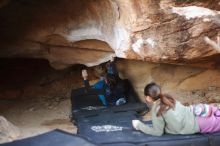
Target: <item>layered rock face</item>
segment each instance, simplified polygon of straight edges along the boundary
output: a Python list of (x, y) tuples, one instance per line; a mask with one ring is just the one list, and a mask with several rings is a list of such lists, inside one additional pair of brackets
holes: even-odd
[(212, 70), (214, 69), (205, 69), (194, 67), (184, 66), (165, 64), (150, 63), (142, 61), (120, 60), (117, 63), (121, 78), (125, 78), (130, 79), (133, 85), (135, 90), (139, 94), (140, 99), (144, 101), (144, 88), (147, 84), (151, 82), (155, 82), (160, 85), (164, 93), (168, 93), (173, 96), (177, 99), (184, 103), (188, 104), (199, 103), (203, 102), (204, 103), (220, 103), (220, 79), (219, 81), (220, 72), (218, 69)]
[(61, 69), (76, 64), (84, 64), (88, 66), (93, 66), (109, 60), (112, 54), (120, 58), (143, 60), (153, 62), (162, 62), (176, 64), (187, 64), (205, 67), (218, 68), (219, 62), (219, 52), (204, 40), (206, 36), (215, 41), (220, 29), (220, 5), (218, 0), (201, 0), (197, 1), (191, 0), (130, 0), (126, 1), (122, 0), (98, 0), (94, 1), (90, 0), (52, 0), (19, 0), (15, 1), (9, 0), (2, 0), (0, 3), (0, 47), (0, 57), (16, 57), (39, 58), (47, 59), (54, 68)]

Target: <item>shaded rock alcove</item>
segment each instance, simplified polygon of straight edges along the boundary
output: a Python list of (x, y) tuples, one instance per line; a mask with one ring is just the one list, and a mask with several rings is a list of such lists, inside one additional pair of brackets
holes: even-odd
[(108, 61), (112, 56), (116, 56), (116, 64), (122, 78), (127, 78), (131, 81), (141, 100), (143, 101), (143, 89), (146, 84), (153, 81), (161, 85), (163, 89), (185, 104), (189, 104), (201, 102), (212, 103), (220, 103), (220, 83), (219, 79), (220, 73), (219, 67), (220, 63), (220, 41), (219, 37), (220, 27), (220, 0), (97, 0), (0, 0), (0, 114), (6, 118), (21, 130), (21, 138), (27, 137), (42, 133), (55, 128), (59, 128), (72, 133), (76, 132), (76, 129), (69, 120), (70, 108), (70, 96), (71, 90), (82, 86), (81, 69), (86, 66), (88, 67), (89, 77), (91, 84), (95, 83), (99, 78), (99, 73), (100, 64)]

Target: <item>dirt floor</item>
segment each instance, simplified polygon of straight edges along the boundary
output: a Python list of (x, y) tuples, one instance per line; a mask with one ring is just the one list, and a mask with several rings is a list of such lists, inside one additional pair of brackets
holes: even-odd
[[(0, 81), (4, 81), (0, 86), (0, 115), (6, 118), (10, 122), (19, 128), (21, 135), (17, 138), (20, 139), (40, 134), (55, 129), (60, 129), (72, 133), (76, 133), (76, 128), (70, 121), (70, 111), (71, 107), (70, 98), (72, 89), (82, 87), (81, 66), (72, 67), (65, 70), (54, 70), (47, 64), (43, 61), (29, 60), (16, 60), (11, 63), (6, 62), (5, 65), (1, 63), (0, 64), (4, 70), (0, 70)], [(5, 133), (0, 133), (0, 143), (6, 142), (11, 140), (2, 138), (1, 135)], [(90, 79), (96, 78), (91, 72)], [(2, 126), (0, 124), (0, 131)], [(91, 80), (91, 84), (93, 83)]]
[(59, 129), (72, 133), (76, 133), (76, 127), (71, 123), (69, 118), (70, 112), (70, 101), (69, 99), (65, 99), (58, 101), (55, 100), (57, 99), (51, 100), (47, 100), (43, 98), (39, 99), (30, 99), (32, 100), (22, 99), (15, 102), (11, 100), (5, 100), (0, 102), (0, 115), (4, 116), (5, 118), (19, 128), (21, 135), (17, 138), (20, 139), (40, 134), (55, 129)]

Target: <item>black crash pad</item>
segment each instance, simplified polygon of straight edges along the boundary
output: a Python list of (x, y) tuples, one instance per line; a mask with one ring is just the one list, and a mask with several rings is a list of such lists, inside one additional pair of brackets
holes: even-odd
[(115, 106), (107, 108), (103, 107), (96, 107), (90, 106), (83, 108), (79, 110), (76, 110), (72, 112), (73, 120), (74, 118), (76, 125), (80, 119), (86, 119), (92, 117), (98, 117), (96, 116), (102, 117), (102, 115), (107, 115), (117, 113), (127, 112), (131, 111), (135, 113), (137, 115), (143, 113), (141, 112), (146, 112), (148, 111), (148, 107), (143, 103), (127, 103), (127, 104), (119, 106)]
[(56, 130), (36, 136), (20, 140), (15, 141), (13, 142), (2, 144), (0, 144), (2, 146), (96, 146), (99, 144), (94, 144), (94, 143), (82, 137), (82, 136), (71, 134), (68, 133), (60, 130)]
[[(81, 108), (87, 107), (90, 106), (102, 106), (102, 104), (98, 97), (98, 95), (103, 94), (103, 95), (105, 94), (105, 90), (103, 89), (94, 89), (90, 87), (81, 87), (83, 88), (73, 89), (71, 92), (71, 98), (72, 110), (78, 110)], [(125, 86), (124, 87), (126, 91), (125, 94), (128, 103), (140, 103), (140, 100), (132, 85), (129, 80), (125, 79), (121, 81), (123, 82)]]
[(88, 118), (92, 116), (96, 116), (100, 114), (105, 114), (130, 111), (135, 111), (138, 113), (140, 113), (148, 111), (148, 109), (147, 105), (138, 101), (136, 96), (134, 95), (136, 94), (130, 94), (128, 102), (125, 105), (117, 106), (104, 107), (101, 103), (98, 97), (98, 94), (103, 93), (103, 90), (98, 89), (84, 88), (78, 88), (80, 89), (76, 89), (72, 90), (71, 97), (71, 103), (72, 109), (71, 113), (72, 113), (71, 117), (75, 124), (77, 124), (79, 119), (84, 118)]
[[(78, 126), (78, 134), (82, 135), (89, 139), (90, 140), (103, 145), (112, 146), (124, 146), (131, 146), (135, 145), (144, 146), (185, 146), (191, 145), (196, 146), (219, 146), (220, 144), (220, 133), (210, 134), (204, 134), (182, 135), (175, 135), (167, 134), (158, 137), (145, 134), (139, 131), (134, 130), (132, 127), (131, 120), (135, 119), (135, 115), (128, 117), (128, 115), (132, 115), (132, 113), (125, 113), (121, 114), (121, 113), (117, 115), (112, 116), (114, 115), (105, 116), (105, 120), (100, 120), (103, 118), (101, 117), (94, 117), (90, 119), (80, 120)], [(149, 124), (149, 121), (148, 123), (145, 124)]]
[[(73, 90), (72, 94), (77, 92), (78, 96), (72, 96), (75, 98), (71, 98), (72, 104), (72, 115), (78, 128), (77, 134), (81, 135), (85, 137), (89, 140), (102, 145), (111, 146), (136, 146), (134, 145), (143, 146), (186, 146), (190, 145), (197, 146), (220, 146), (220, 133), (201, 135), (203, 134), (183, 135), (176, 135), (166, 134), (162, 136), (158, 137), (145, 134), (139, 131), (133, 130), (131, 120), (136, 119), (142, 120), (139, 113), (144, 111), (148, 111), (147, 105), (139, 102), (131, 102), (122, 106), (117, 106), (106, 108), (100, 105), (100, 102), (96, 93), (100, 92), (102, 91), (97, 91), (85, 92), (83, 88), (81, 89)], [(146, 124), (150, 124), (150, 122), (146, 122)]]

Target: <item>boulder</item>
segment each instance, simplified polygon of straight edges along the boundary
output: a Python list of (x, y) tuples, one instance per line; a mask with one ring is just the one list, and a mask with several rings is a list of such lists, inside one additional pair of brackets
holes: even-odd
[(2, 116), (0, 116), (0, 143), (3, 143), (12, 141), (18, 139), (20, 135), (20, 133), (19, 129), (5, 118)]

